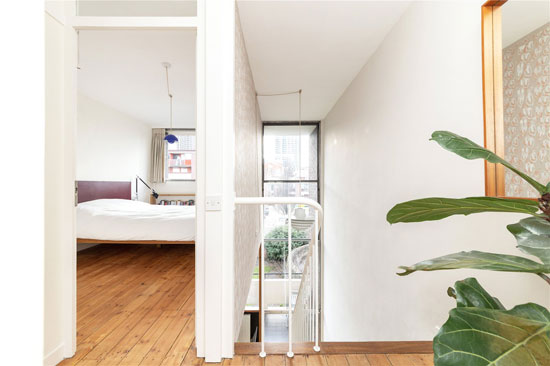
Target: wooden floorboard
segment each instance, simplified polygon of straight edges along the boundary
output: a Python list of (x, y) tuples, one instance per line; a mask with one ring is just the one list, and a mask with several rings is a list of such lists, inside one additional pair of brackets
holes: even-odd
[[(400, 341), (394, 342), (391, 341), (387, 342), (320, 342), (321, 354), (424, 354), (432, 352), (432, 341)], [(260, 343), (235, 343), (235, 353), (245, 355), (259, 354), (260, 350)], [(288, 350), (288, 343), (266, 343), (265, 347), (267, 354), (286, 354)], [(314, 344), (309, 342), (307, 343), (293, 343), (293, 350), (295, 354), (315, 354), (313, 348)]]
[(321, 354), (309, 354), (312, 347), (308, 344), (295, 344), (295, 353), (300, 353), (291, 358), (286, 357), (286, 345), (270, 345), (267, 350), (274, 350), (264, 359), (257, 355), (257, 345), (236, 345), (236, 349), (247, 349), (244, 353), (218, 363), (205, 364), (201, 358), (197, 358), (194, 337), (195, 324), (194, 311), (195, 298), (194, 259), (194, 246), (186, 245), (164, 246), (160, 248), (144, 245), (98, 245), (78, 253), (77, 284), (77, 351), (74, 357), (63, 361), (58, 365), (97, 366), (191, 366), (212, 365), (237, 366), (433, 366), (433, 359), (429, 342), (323, 343)]

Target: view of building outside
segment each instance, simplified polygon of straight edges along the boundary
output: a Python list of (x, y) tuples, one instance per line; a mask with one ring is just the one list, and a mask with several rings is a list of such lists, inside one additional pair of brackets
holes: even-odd
[(176, 130), (171, 132), (178, 138), (178, 141), (172, 144), (166, 143), (165, 177), (167, 181), (172, 180), (196, 180), (196, 137), (193, 131), (178, 131)]
[[(308, 197), (318, 202), (318, 124), (292, 125), (264, 124), (263, 153), (264, 169), (263, 194), (267, 197)], [(266, 273), (268, 278), (284, 278), (287, 271), (286, 261), (288, 254), (288, 205), (269, 205), (264, 208), (264, 218), (266, 258)], [(292, 233), (292, 251), (297, 248), (309, 244), (310, 231), (293, 228)], [(307, 206), (296, 209), (296, 205), (291, 205), (290, 209), (293, 222), (299, 220), (309, 220), (313, 218), (314, 211)]]
[[(305, 206), (298, 205), (264, 205), (264, 255), (265, 331), (265, 341), (270, 342), (284, 342), (288, 340), (288, 324), (287, 311), (289, 304), (292, 308), (296, 302), (312, 235), (313, 215), (314, 211)], [(319, 123), (305, 123), (300, 126), (296, 123), (264, 123), (263, 144), (263, 195), (267, 197), (306, 197), (318, 201), (319, 197), (318, 156)], [(248, 309), (257, 309), (259, 302), (259, 261), (253, 275), (247, 305)], [(292, 281), (288, 282), (288, 222), (289, 210), (291, 218)], [(287, 286), (292, 286), (290, 298)]]
[[(263, 151), (264, 170), (263, 195), (267, 197), (306, 197), (318, 201), (318, 129), (318, 124), (292, 125), (281, 125), (269, 124), (264, 126)], [(272, 229), (285, 224), (287, 217), (287, 205), (282, 206), (266, 206), (264, 224), (267, 232)], [(308, 207), (304, 208), (306, 217), (310, 217), (314, 214)]]
[[(289, 306), (293, 307), (296, 301), (312, 236), (314, 210), (302, 205), (265, 205), (264, 210), (264, 242), (266, 307), (265, 326), (265, 340), (273, 342), (285, 342), (288, 338), (288, 320), (286, 312)], [(265, 123), (263, 137), (263, 195), (267, 197), (305, 197), (319, 201), (318, 153), (319, 123)], [(290, 213), (292, 224), (291, 232), (292, 268), (291, 294), (289, 299), (288, 262), (288, 222)], [(253, 301), (257, 294), (256, 288), (258, 275), (256, 270), (252, 284), (249, 298)]]

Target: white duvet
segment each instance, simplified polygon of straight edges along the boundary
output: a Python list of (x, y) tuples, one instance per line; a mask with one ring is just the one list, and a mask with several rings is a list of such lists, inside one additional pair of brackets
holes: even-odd
[(118, 199), (102, 199), (77, 204), (77, 238), (108, 240), (152, 240), (175, 241), (191, 241), (195, 239), (195, 206), (169, 206), (153, 205), (143, 202)]

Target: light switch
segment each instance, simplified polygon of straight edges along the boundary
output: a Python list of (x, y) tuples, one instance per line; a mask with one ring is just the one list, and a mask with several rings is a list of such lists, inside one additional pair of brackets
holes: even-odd
[(221, 211), (222, 201), (222, 197), (220, 196), (207, 196), (205, 201), (206, 211)]

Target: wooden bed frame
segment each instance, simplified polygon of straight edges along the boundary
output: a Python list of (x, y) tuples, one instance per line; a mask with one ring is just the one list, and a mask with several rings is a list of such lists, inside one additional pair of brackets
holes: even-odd
[[(124, 199), (131, 200), (131, 182), (111, 181), (77, 181), (77, 202), (80, 203), (98, 199)], [(77, 238), (77, 244), (154, 244), (158, 246), (165, 244), (195, 244), (195, 241), (175, 241), (153, 240), (125, 240), (121, 241), (115, 240), (103, 240), (83, 238)]]

